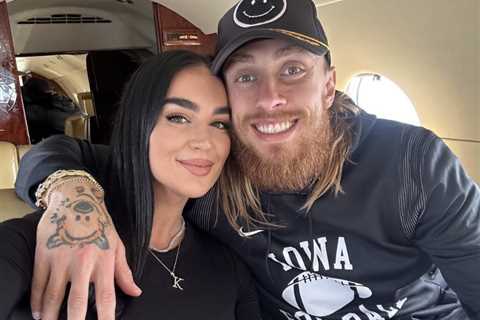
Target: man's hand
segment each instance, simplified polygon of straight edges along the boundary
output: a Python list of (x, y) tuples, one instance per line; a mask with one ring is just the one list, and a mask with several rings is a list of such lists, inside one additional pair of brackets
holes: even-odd
[(68, 319), (85, 319), (87, 309), (89, 284), (93, 283), (95, 287), (96, 303), (98, 319), (114, 319), (116, 301), (115, 297), (114, 280), (125, 293), (132, 296), (140, 295), (141, 291), (134, 282), (132, 273), (126, 261), (125, 249), (116, 231), (104, 204), (102, 191), (86, 180), (81, 181), (72, 179), (63, 183), (51, 194), (47, 209), (40, 220), (37, 231), (37, 239), (31, 297), (32, 315), (34, 319), (57, 319), (60, 307), (64, 298), (67, 283), (71, 281), (71, 286), (68, 301)]

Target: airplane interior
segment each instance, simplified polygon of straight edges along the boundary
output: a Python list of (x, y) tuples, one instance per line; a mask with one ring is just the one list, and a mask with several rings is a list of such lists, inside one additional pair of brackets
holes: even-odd
[[(176, 48), (184, 48), (212, 56), (215, 48), (217, 22), (224, 12), (234, 4), (233, 0), (0, 0), (0, 88), (0, 139), (15, 156), (5, 164), (3, 159), (0, 188), (12, 190), (18, 163), (18, 148), (38, 142), (50, 134), (62, 133), (99, 143), (107, 143), (118, 100), (125, 82), (141, 61), (156, 53)], [(441, 137), (459, 158), (469, 174), (476, 182), (480, 183), (480, 0), (404, 0), (400, 1), (380, 0), (316, 0), (318, 14), (326, 29), (337, 74), (337, 89), (348, 93), (359, 106), (378, 116), (426, 127)], [(45, 87), (49, 94), (55, 96), (60, 106), (55, 113), (47, 114), (52, 130), (45, 132), (27, 123), (33, 116), (28, 115), (32, 97), (25, 96), (29, 82)]]

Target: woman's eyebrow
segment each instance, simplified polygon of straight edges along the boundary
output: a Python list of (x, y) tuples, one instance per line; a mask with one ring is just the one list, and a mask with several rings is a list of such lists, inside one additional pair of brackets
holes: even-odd
[(195, 103), (189, 100), (182, 98), (174, 97), (170, 97), (172, 98), (167, 98), (164, 100), (164, 104), (166, 104), (171, 103), (185, 108), (193, 111), (198, 112), (199, 108)]
[(215, 115), (222, 114), (226, 114), (230, 115), (230, 107), (228, 106), (224, 106), (222, 107), (216, 108), (214, 112)]
[[(167, 98), (164, 100), (164, 104), (166, 104), (171, 103), (184, 108), (197, 112), (199, 111), (199, 106), (193, 102), (187, 99), (176, 97), (170, 97), (172, 98)], [(214, 110), (213, 114), (217, 115), (220, 114), (226, 114), (230, 115), (230, 107), (228, 106), (221, 106), (223, 107), (219, 107)]]

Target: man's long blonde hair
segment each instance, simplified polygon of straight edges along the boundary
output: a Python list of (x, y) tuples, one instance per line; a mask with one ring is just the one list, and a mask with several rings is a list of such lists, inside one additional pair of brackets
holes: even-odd
[[(329, 119), (331, 127), (331, 145), (330, 152), (327, 158), (324, 174), (315, 179), (309, 196), (302, 209), (308, 212), (319, 198), (329, 191), (336, 195), (342, 191), (341, 182), (344, 165), (350, 154), (352, 143), (352, 119), (360, 110), (348, 96), (337, 90), (333, 104), (328, 110)], [(258, 226), (277, 226), (269, 220), (267, 214), (262, 211), (260, 200), (259, 191), (240, 169), (233, 154), (227, 160), (225, 167), (219, 179), (218, 199), (229, 222), (237, 231), (241, 225), (251, 228)]]

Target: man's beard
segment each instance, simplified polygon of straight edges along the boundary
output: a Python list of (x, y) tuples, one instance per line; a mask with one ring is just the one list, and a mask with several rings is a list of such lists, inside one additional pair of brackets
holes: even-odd
[[(232, 145), (233, 155), (241, 170), (250, 180), (254, 186), (261, 190), (268, 191), (301, 191), (315, 182), (321, 175), (327, 164), (331, 148), (331, 127), (327, 111), (321, 114), (321, 119), (314, 119), (302, 117), (299, 119), (307, 119), (311, 121), (304, 123), (304, 132), (302, 136), (296, 138), (297, 144), (292, 148), (289, 142), (275, 146), (271, 146), (268, 156), (262, 156), (253, 146), (245, 144), (234, 134), (232, 140)], [(315, 120), (318, 122), (312, 123)]]

